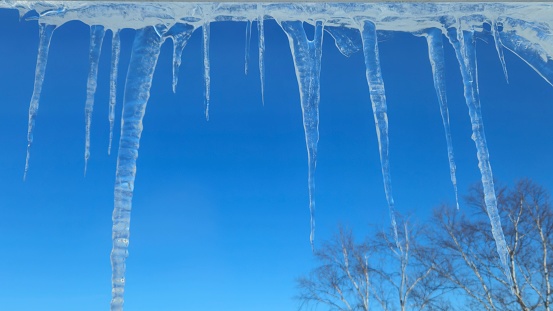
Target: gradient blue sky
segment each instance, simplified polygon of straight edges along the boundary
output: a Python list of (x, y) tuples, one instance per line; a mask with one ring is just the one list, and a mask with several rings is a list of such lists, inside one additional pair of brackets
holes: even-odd
[[(274, 21), (266, 22), (266, 64), (265, 107), (261, 102), (257, 61), (257, 31), (253, 28), (249, 75), (244, 76), (245, 23), (220, 23), (211, 25), (211, 51), (212, 85), (210, 121), (204, 120), (201, 33), (196, 31), (185, 49), (177, 93), (171, 91), (171, 43), (166, 41), (156, 71), (141, 144), (131, 226), (130, 255), (127, 262), (126, 310), (284, 311), (296, 309), (294, 279), (313, 268), (310, 245), (307, 182), (307, 160), (297, 85), (286, 36)], [(100, 63), (98, 88), (92, 126), (92, 144), (87, 176), (83, 178), (84, 128), (84, 106), (88, 62), (89, 26), (73, 21), (56, 30), (52, 42), (27, 181), (22, 181), (25, 157), (28, 103), (32, 92), (38, 37), (37, 22), (19, 22), (16, 10), (0, 12), (0, 250), (0, 309), (14, 311), (108, 310), (110, 295), (111, 218), (116, 157), (107, 155), (110, 32), (107, 34)], [(362, 53), (346, 58), (338, 52), (330, 35), (324, 39), (321, 85), (319, 158), (316, 176), (317, 223), (316, 244), (331, 236), (339, 223), (348, 225), (360, 236), (368, 232), (370, 224), (386, 226), (389, 221), (380, 172), (380, 165)], [(406, 34), (394, 33), (383, 36), (379, 46), (389, 108), (392, 182), (398, 211), (426, 219), (432, 208), (441, 203), (454, 203), (442, 124), (433, 85), (425, 40)], [(527, 175), (552, 190), (553, 89), (515, 55), (505, 52), (511, 84), (505, 82), (493, 43), (478, 42), (480, 93), (494, 176), (507, 184)], [(446, 45), (447, 82), (460, 193), (480, 179), (458, 67), (452, 49)], [(124, 81), (134, 31), (123, 31), (116, 127), (119, 123)], [(115, 129), (114, 151), (120, 135)]]

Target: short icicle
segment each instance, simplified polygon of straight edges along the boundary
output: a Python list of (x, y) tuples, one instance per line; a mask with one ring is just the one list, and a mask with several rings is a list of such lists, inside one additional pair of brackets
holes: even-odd
[(210, 59), (209, 52), (210, 30), (210, 22), (206, 21), (203, 25), (202, 29), (203, 31), (203, 56), (204, 68), (205, 90), (205, 112), (206, 120), (209, 120), (209, 114), (210, 92)]
[(108, 118), (110, 126), (109, 138), (108, 151), (108, 155), (111, 155), (111, 150), (113, 137), (113, 133), (115, 114), (117, 87), (118, 68), (120, 55), (120, 30), (113, 30), (112, 39), (111, 61), (110, 80), (110, 90), (109, 109), (109, 113)]
[[(552, 41), (550, 32), (545, 32), (539, 25), (521, 20), (508, 18), (503, 21), (503, 29), (498, 34), (504, 47), (512, 52), (524, 61), (532, 68), (548, 83), (553, 87), (553, 56)], [(535, 39), (530, 40), (521, 35), (524, 33), (531, 36)]]
[(89, 61), (89, 71), (88, 76), (85, 109), (85, 150), (84, 157), (85, 161), (84, 170), (84, 174), (86, 175), (88, 160), (90, 156), (90, 133), (94, 101), (97, 84), (98, 65), (103, 41), (105, 34), (104, 26), (94, 25), (90, 27), (90, 38)]
[(465, 31), (452, 27), (447, 29), (447, 35), (451, 44), (454, 48), (460, 67), (464, 88), (464, 94), (469, 111), (472, 127), (472, 138), (476, 145), (477, 155), (484, 193), (484, 198), (487, 211), (491, 224), (493, 236), (495, 240), (498, 254), (509, 282), (512, 282), (510, 275), (508, 263), (508, 249), (502, 229), (500, 217), (498, 211), (492, 171), (489, 156), (482, 117), (477, 78), (477, 65), (474, 34), (472, 31)]
[(245, 71), (245, 75), (249, 74), (248, 73), (249, 55), (251, 38), (252, 24), (253, 23), (249, 20), (248, 19), (246, 26), (246, 31), (245, 50), (245, 65), (244, 69)]
[(508, 78), (508, 74), (505, 60), (503, 47), (499, 33), (498, 25), (497, 21), (493, 21), (492, 24), (492, 32), (496, 49), (500, 60), (505, 78), (508, 84), (509, 79)]
[(385, 193), (389, 209), (390, 217), (395, 240), (397, 247), (401, 250), (397, 228), (395, 211), (390, 170), (389, 157), (388, 121), (387, 112), (387, 106), (385, 94), (384, 84), (381, 71), (376, 30), (375, 24), (370, 21), (364, 21), (361, 32), (362, 36), (363, 49), (366, 67), (366, 77), (369, 89), (378, 142)]
[(258, 39), (259, 39), (258, 43), (259, 59), (259, 69), (261, 89), (262, 104), (264, 105), (264, 77), (265, 73), (264, 62), (265, 44), (264, 29), (264, 15), (261, 14), (258, 18)]
[(30, 151), (33, 140), (33, 132), (39, 105), (40, 98), (47, 64), (49, 48), (52, 36), (57, 26), (40, 23), (39, 26), (39, 43), (35, 73), (34, 88), (29, 107), (28, 128), (27, 139), (28, 141), (26, 155), (26, 160), (23, 179), (25, 180), (29, 167)]
[(439, 103), (446, 139), (451, 180), (454, 190), (457, 210), (459, 208), (458, 191), (456, 177), (456, 166), (454, 156), (451, 132), (450, 127), (449, 114), (447, 102), (446, 88), (445, 81), (445, 67), (443, 46), (442, 33), (438, 28), (432, 28), (424, 34), (427, 40), (429, 54), (429, 58), (432, 69), (434, 84)]
[(305, 135), (308, 157), (308, 185), (311, 222), (310, 243), (314, 250), (315, 212), (315, 200), (314, 196), (315, 186), (314, 174), (316, 169), (317, 147), (319, 136), (318, 126), (319, 122), (320, 82), (321, 61), (322, 57), (323, 25), (321, 21), (316, 22), (314, 40), (308, 40), (301, 21), (284, 21), (280, 24), (288, 37), (294, 63), (299, 89)]
[(133, 46), (125, 87), (121, 128), (121, 135), (119, 145), (114, 192), (113, 231), (112, 230), (113, 248), (111, 253), (112, 275), (112, 290), (111, 311), (122, 311), (124, 300), (125, 274), (125, 262), (128, 254), (130, 219), (133, 192), (136, 173), (136, 164), (140, 139), (143, 127), (142, 123), (150, 93), (153, 76), (163, 40), (153, 26), (137, 30)]
[(182, 60), (182, 54), (185, 47), (195, 28), (191, 25), (187, 24), (177, 23), (169, 31), (168, 36), (172, 38), (173, 44), (173, 70), (172, 89), (175, 94), (176, 92), (176, 86), (177, 88), (179, 70)]

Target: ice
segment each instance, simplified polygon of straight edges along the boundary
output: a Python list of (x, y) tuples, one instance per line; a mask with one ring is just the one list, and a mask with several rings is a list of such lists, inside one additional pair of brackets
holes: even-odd
[(33, 132), (39, 105), (40, 98), (47, 64), (49, 48), (52, 36), (57, 26), (40, 23), (39, 26), (39, 43), (35, 73), (35, 77), (33, 93), (31, 99), (29, 109), (28, 125), (27, 142), (28, 140), (24, 175), (23, 179), (25, 180), (29, 168), (30, 150), (33, 140)]
[(111, 59), (110, 82), (109, 114), (108, 118), (110, 126), (108, 149), (108, 155), (111, 154), (111, 150), (113, 137), (113, 131), (115, 115), (115, 111), (117, 88), (117, 83), (118, 69), (120, 53), (120, 30), (112, 30), (112, 44)]
[(360, 33), (357, 29), (353, 29), (341, 27), (337, 27), (329, 26), (324, 29), (335, 39), (335, 44), (338, 49), (344, 56), (348, 57), (362, 49), (362, 45)]
[(264, 106), (264, 74), (265, 76), (264, 63), (265, 42), (264, 33), (264, 17), (265, 16), (261, 15), (258, 18), (258, 36), (259, 40), (258, 44), (259, 52), (259, 66), (260, 82), (262, 102)]
[(530, 66), (551, 85), (553, 86), (553, 35), (550, 28), (546, 28), (541, 25), (528, 22), (523, 20), (511, 18), (505, 18), (503, 21), (503, 31), (499, 32), (502, 44), (509, 50), (526, 62)]
[(203, 56), (204, 68), (205, 90), (205, 116), (208, 121), (209, 119), (209, 114), (210, 92), (210, 62), (209, 51), (210, 29), (210, 22), (205, 22), (202, 27), (203, 41)]
[(501, 63), (505, 78), (508, 83), (508, 74), (505, 60), (504, 55), (503, 47), (499, 33), (499, 27), (503, 28), (502, 27), (502, 25), (498, 25), (497, 21), (493, 21), (495, 22), (492, 22), (492, 32), (496, 49)]
[(485, 204), (492, 228), (492, 233), (495, 240), (498, 254), (504, 269), (506, 278), (511, 282), (510, 272), (508, 264), (508, 249), (503, 232), (500, 218), (498, 210), (492, 171), (489, 156), (481, 110), (478, 87), (477, 64), (474, 33), (472, 30), (465, 30), (459, 21), (455, 27), (449, 27), (446, 32), (450, 42), (453, 46), (459, 63), (464, 86), (464, 94), (469, 111), (473, 133), (472, 138), (476, 144), (478, 164), (481, 173)]
[(451, 180), (454, 190), (457, 209), (459, 209), (458, 191), (457, 187), (456, 170), (450, 126), (449, 117), (449, 112), (447, 102), (446, 88), (445, 81), (446, 81), (444, 67), (444, 57), (442, 33), (438, 28), (432, 28), (425, 32), (424, 35), (427, 40), (429, 54), (429, 58), (432, 69), (434, 84), (440, 107), (440, 111), (445, 133), (447, 146)]
[[(425, 33), (428, 41), (429, 56), (446, 136), (451, 179), (457, 200), (456, 180), (444, 78), (442, 37), (441, 32), (447, 28), (447, 35), (454, 48), (461, 70), (481, 175), (485, 193), (485, 199), (499, 256), (505, 266), (507, 250), (499, 219), (491, 169), (479, 101), (475, 47), (474, 42), (475, 34), (480, 35), (486, 23), (491, 33), (506, 78), (504, 47), (526, 62), (549, 83), (553, 86), (553, 36), (551, 32), (553, 4), (520, 2), (506, 3), (436, 3), (432, 2), (324, 3), (258, 3), (158, 2), (137, 3), (96, 1), (92, 2), (70, 1), (0, 1), (0, 8), (18, 9), (21, 17), (38, 20), (40, 35), (33, 94), (30, 102), (25, 177), (28, 171), (33, 133), (46, 66), (50, 41), (54, 30), (68, 21), (79, 20), (91, 26), (91, 63), (87, 93), (86, 111), (87, 129), (85, 164), (89, 156), (90, 117), (92, 113), (97, 65), (104, 29), (113, 31), (109, 111), (110, 131), (109, 154), (112, 143), (120, 45), (119, 30), (131, 28), (137, 31), (126, 82), (114, 195), (112, 268), (113, 266), (113, 291), (112, 310), (122, 310), (131, 205), (142, 124), (154, 71), (161, 45), (168, 36), (173, 40), (173, 91), (176, 91), (182, 52), (188, 39), (195, 29), (202, 28), (206, 119), (209, 115), (210, 91), (210, 60), (209, 53), (210, 23), (224, 21), (247, 22), (246, 39), (245, 72), (248, 70), (251, 23), (257, 20), (258, 34), (259, 67), (262, 102), (264, 100), (265, 66), (265, 36), (264, 21), (269, 18), (279, 21), (289, 39), (298, 81), (308, 157), (308, 189), (311, 218), (310, 242), (313, 247), (315, 202), (314, 195), (319, 116), (318, 109), (320, 88), (319, 81), (321, 67), (323, 28), (333, 37), (340, 52), (348, 56), (362, 48), (365, 57), (367, 78), (378, 140), (385, 194), (394, 230), (396, 225), (390, 170), (387, 105), (378, 52), (377, 31), (399, 31), (417, 34)], [(309, 41), (303, 27), (305, 23), (315, 26), (314, 39)]]
[(319, 130), (318, 132), (319, 118), (320, 86), (320, 77), (322, 53), (323, 31), (323, 25), (321, 21), (316, 22), (313, 41), (308, 39), (302, 21), (282, 21), (280, 24), (288, 37), (298, 83), (302, 113), (308, 158), (308, 178), (309, 200), (311, 230), (310, 235), (310, 242), (313, 249), (314, 245), (315, 219), (315, 200), (314, 196), (315, 186), (315, 181), (314, 176), (316, 168), (317, 152), (317, 146), (319, 139)]
[(176, 86), (177, 88), (179, 70), (182, 60), (182, 53), (188, 41), (195, 29), (195, 27), (189, 24), (177, 23), (169, 31), (167, 37), (171, 38), (173, 42), (173, 72), (172, 89), (175, 94), (176, 92)]
[(378, 142), (385, 193), (396, 244), (400, 246), (395, 216), (395, 211), (390, 170), (389, 155), (389, 146), (388, 127), (387, 106), (384, 85), (381, 70), (379, 56), (376, 27), (374, 23), (370, 21), (364, 21), (362, 31), (361, 29), (364, 56), (366, 67), (366, 77), (368, 84)]
[(140, 139), (143, 128), (142, 122), (148, 101), (154, 72), (163, 40), (154, 27), (147, 27), (137, 31), (133, 45), (132, 52), (126, 84), (123, 105), (121, 132), (117, 162), (114, 194), (113, 227), (112, 232), (113, 246), (111, 254), (112, 274), (112, 292), (111, 311), (123, 311), (125, 277), (125, 262), (128, 255), (129, 234), (133, 192), (136, 173), (136, 164)]
[(101, 52), (102, 44), (105, 34), (105, 30), (103, 26), (99, 25), (92, 25), (90, 29), (89, 70), (87, 85), (87, 96), (85, 106), (85, 150), (84, 157), (85, 161), (84, 172), (86, 176), (87, 165), (90, 154), (90, 132), (91, 124), (94, 102), (94, 98), (97, 86), (98, 65)]
[(246, 26), (246, 31), (245, 50), (245, 66), (244, 71), (245, 69), (245, 75), (249, 74), (248, 73), (249, 55), (251, 39), (252, 23), (250, 20), (248, 20)]

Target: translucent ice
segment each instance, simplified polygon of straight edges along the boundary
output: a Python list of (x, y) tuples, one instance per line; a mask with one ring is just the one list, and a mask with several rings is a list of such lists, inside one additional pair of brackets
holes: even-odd
[(317, 153), (317, 146), (319, 139), (319, 133), (318, 129), (319, 121), (320, 81), (321, 62), (322, 56), (323, 26), (322, 22), (316, 22), (313, 41), (308, 39), (302, 22), (298, 21), (284, 21), (280, 24), (288, 37), (294, 63), (299, 89), (305, 135), (308, 157), (308, 177), (309, 203), (311, 219), (311, 225), (310, 242), (313, 248), (315, 224), (314, 211), (315, 213), (315, 200), (314, 196), (315, 186), (315, 181), (314, 176), (316, 167)]

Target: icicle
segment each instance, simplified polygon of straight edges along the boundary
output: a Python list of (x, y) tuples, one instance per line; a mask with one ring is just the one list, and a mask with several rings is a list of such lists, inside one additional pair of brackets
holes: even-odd
[(94, 98), (97, 86), (97, 80), (98, 66), (101, 50), (103, 39), (104, 39), (105, 31), (103, 26), (94, 25), (90, 27), (90, 39), (89, 60), (90, 64), (87, 85), (87, 97), (85, 105), (85, 151), (84, 156), (85, 162), (84, 169), (84, 173), (86, 176), (87, 165), (90, 154), (90, 132), (92, 115), (94, 103)]
[(501, 42), (501, 39), (499, 34), (498, 25), (497, 21), (493, 21), (492, 24), (492, 32), (495, 44), (496, 49), (501, 63), (505, 78), (508, 84), (508, 74), (506, 65), (504, 57), (503, 46)]
[(112, 292), (111, 311), (123, 311), (125, 277), (125, 262), (128, 255), (129, 234), (133, 192), (136, 173), (136, 162), (138, 155), (139, 142), (143, 127), (142, 122), (149, 97), (152, 80), (157, 61), (163, 41), (153, 27), (147, 27), (137, 31), (134, 43), (126, 81), (121, 127), (121, 134), (118, 154), (114, 192), (113, 231), (112, 230), (113, 248), (111, 253), (112, 275)]
[(261, 92), (262, 102), (264, 106), (264, 77), (265, 73), (264, 64), (265, 40), (264, 35), (264, 17), (265, 16), (261, 15), (258, 18), (258, 35), (259, 39), (258, 43), (259, 51), (259, 70), (260, 76)]
[[(553, 42), (551, 33), (532, 23), (516, 19), (507, 18), (503, 24), (503, 31), (499, 32), (502, 45), (520, 58), (533, 68), (546, 82), (553, 86)], [(519, 35), (524, 34), (528, 39)]]
[(209, 50), (210, 28), (210, 23), (206, 21), (203, 25), (203, 45), (204, 67), (205, 89), (205, 115), (207, 120), (209, 120), (209, 113), (210, 91), (210, 63)]
[(39, 43), (35, 73), (34, 88), (29, 108), (28, 127), (28, 131), (27, 138), (28, 142), (26, 156), (24, 175), (23, 179), (25, 180), (29, 168), (30, 150), (33, 140), (33, 131), (38, 110), (40, 97), (42, 89), (48, 57), (49, 47), (53, 33), (56, 27), (57, 26), (40, 23), (39, 26)]
[(478, 88), (476, 52), (475, 48), (474, 33), (471, 31), (464, 31), (452, 27), (447, 29), (447, 35), (451, 44), (453, 45), (459, 63), (464, 85), (464, 94), (469, 111), (472, 127), (472, 138), (476, 144), (477, 154), (484, 192), (484, 197), (488, 215), (490, 219), (492, 229), (492, 233), (495, 240), (498, 253), (509, 282), (512, 282), (510, 275), (508, 264), (508, 250), (501, 225), (501, 222), (497, 207), (497, 201), (494, 187), (493, 176), (489, 156), (482, 117)]
[(176, 93), (176, 88), (178, 81), (178, 74), (182, 59), (182, 53), (190, 37), (195, 29), (192, 25), (187, 24), (177, 23), (170, 29), (167, 35), (171, 37), (173, 41), (173, 75), (172, 88), (174, 93)]
[(308, 180), (311, 222), (310, 242), (313, 249), (314, 245), (314, 240), (315, 220), (314, 216), (315, 208), (314, 190), (315, 190), (314, 176), (316, 168), (317, 146), (319, 138), (318, 126), (319, 122), (319, 112), (318, 108), (320, 100), (320, 76), (322, 52), (323, 30), (323, 25), (321, 21), (316, 22), (314, 39), (312, 41), (307, 38), (302, 22), (298, 21), (287, 21), (281, 22), (281, 26), (288, 36), (296, 73), (299, 89), (305, 135), (308, 157)]
[(250, 48), (251, 36), (252, 26), (252, 22), (249, 20), (248, 19), (246, 26), (246, 32), (245, 51), (245, 75), (249, 74), (248, 73), (249, 54)]
[(362, 39), (366, 68), (366, 76), (369, 88), (370, 95), (375, 123), (378, 142), (385, 193), (388, 205), (395, 242), (401, 251), (397, 229), (391, 179), (389, 160), (389, 148), (388, 127), (387, 106), (384, 85), (381, 72), (376, 29), (375, 25), (369, 21), (365, 21), (363, 25), (362, 34)]
[(355, 29), (343, 27), (329, 26), (324, 29), (335, 39), (335, 45), (344, 56), (348, 57), (362, 49), (361, 37), (359, 31)]
[(112, 36), (111, 66), (110, 79), (110, 91), (109, 112), (108, 119), (110, 124), (110, 128), (108, 150), (108, 155), (110, 155), (111, 151), (113, 136), (113, 131), (115, 115), (116, 95), (118, 70), (118, 66), (120, 54), (120, 30), (114, 30)]
[(453, 147), (450, 126), (446, 92), (444, 64), (444, 58), (442, 33), (438, 28), (433, 28), (424, 34), (427, 40), (429, 54), (429, 58), (433, 73), (434, 85), (440, 106), (440, 110), (444, 128), (446, 138), (450, 171), (450, 175), (454, 190), (457, 209), (459, 209), (458, 191), (456, 177), (456, 166), (454, 158)]

